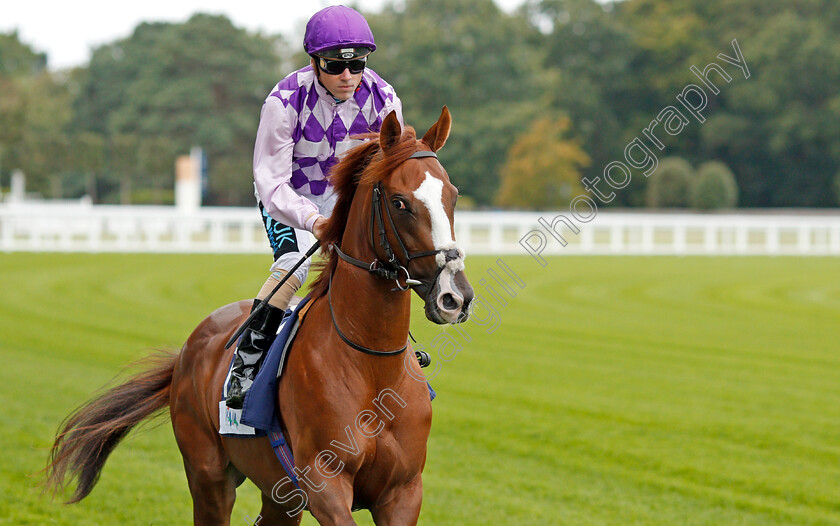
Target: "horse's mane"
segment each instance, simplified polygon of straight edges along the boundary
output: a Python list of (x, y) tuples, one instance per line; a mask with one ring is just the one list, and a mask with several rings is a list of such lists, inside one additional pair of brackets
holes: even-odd
[(382, 180), (417, 151), (416, 133), (412, 127), (406, 126), (398, 142), (389, 149), (388, 154), (384, 155), (380, 147), (379, 134), (375, 133), (360, 135), (354, 138), (367, 139), (364, 143), (350, 150), (331, 170), (328, 177), (333, 186), (338, 197), (332, 213), (322, 234), (321, 245), (321, 253), (329, 258), (317, 264), (315, 268), (321, 272), (311, 285), (310, 296), (316, 298), (326, 294), (329, 287), (329, 277), (336, 268), (338, 256), (327, 248), (333, 243), (340, 244), (346, 228), (353, 199), (359, 184), (372, 185)]

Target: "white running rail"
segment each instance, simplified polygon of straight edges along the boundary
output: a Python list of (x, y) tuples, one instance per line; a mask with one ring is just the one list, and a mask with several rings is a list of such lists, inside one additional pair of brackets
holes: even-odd
[[(611, 212), (601, 210), (585, 224), (573, 218), (569, 212), (457, 212), (455, 229), (458, 242), (469, 254), (610, 255), (840, 255), (840, 211), (801, 211), (697, 214), (693, 213)], [(0, 204), (0, 251), (71, 252), (248, 253), (271, 253), (257, 209), (204, 207), (193, 213), (180, 212), (175, 207), (153, 206), (115, 206), (78, 203), (25, 202)], [(579, 231), (564, 226), (561, 217)]]

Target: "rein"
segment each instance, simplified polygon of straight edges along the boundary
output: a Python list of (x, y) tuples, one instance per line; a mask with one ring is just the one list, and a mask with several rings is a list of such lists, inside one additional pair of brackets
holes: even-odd
[[(373, 187), (372, 198), (371, 227), (371, 245), (376, 253), (375, 235), (374, 231), (378, 229), (379, 243), (387, 257), (387, 261), (383, 262), (375, 258), (372, 262), (368, 263), (350, 256), (343, 252), (336, 243), (330, 246), (342, 260), (355, 266), (366, 270), (375, 276), (395, 281), (396, 287), (391, 291), (406, 291), (410, 288), (421, 284), (419, 280), (412, 279), (407, 268), (412, 259), (428, 256), (435, 256), (439, 253), (446, 251), (436, 250), (410, 253), (405, 246), (394, 223), (389, 209), (387, 205), (387, 197), (380, 181)], [(352, 342), (348, 337), (343, 334), (337, 324), (331, 299), (332, 283), (332, 276), (330, 274), (328, 294), (328, 300), (333, 326), (342, 340), (353, 349), (368, 354), (382, 356), (397, 355), (406, 350), (408, 343), (400, 349), (389, 351), (377, 351)], [(404, 266), (399, 262), (387, 237), (382, 211), (383, 206), (393, 233), (405, 258), (406, 262)], [(437, 158), (436, 153), (429, 151), (417, 151), (405, 160), (423, 158)], [(400, 273), (405, 275), (405, 287), (400, 282)]]

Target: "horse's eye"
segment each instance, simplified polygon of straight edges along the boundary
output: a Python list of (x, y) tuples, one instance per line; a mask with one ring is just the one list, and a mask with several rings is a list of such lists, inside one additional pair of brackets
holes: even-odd
[(407, 206), (405, 202), (400, 199), (396, 198), (394, 199), (393, 199), (392, 203), (395, 208), (399, 210), (407, 210)]

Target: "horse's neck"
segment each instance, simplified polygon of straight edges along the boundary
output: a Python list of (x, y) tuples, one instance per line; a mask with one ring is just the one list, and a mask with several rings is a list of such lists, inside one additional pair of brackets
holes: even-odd
[(390, 290), (396, 285), (392, 282), (375, 276), (367, 271), (339, 261), (333, 278), (331, 299), (338, 327), (346, 337), (356, 344), (378, 351), (393, 351), (404, 347), (407, 343), (410, 320), (410, 292), (395, 292)]
[[(395, 283), (376, 276), (365, 269), (357, 267), (339, 259), (333, 277), (331, 287), (331, 299), (338, 329), (353, 343), (372, 350), (388, 352), (403, 348), (407, 344), (410, 318), (410, 292), (394, 292)], [(366, 224), (369, 219), (359, 222), (360, 228), (346, 228), (341, 241), (342, 248), (347, 254), (366, 262), (378, 259), (371, 244), (371, 234)], [(348, 214), (350, 218), (371, 218), (370, 187), (357, 191)]]

